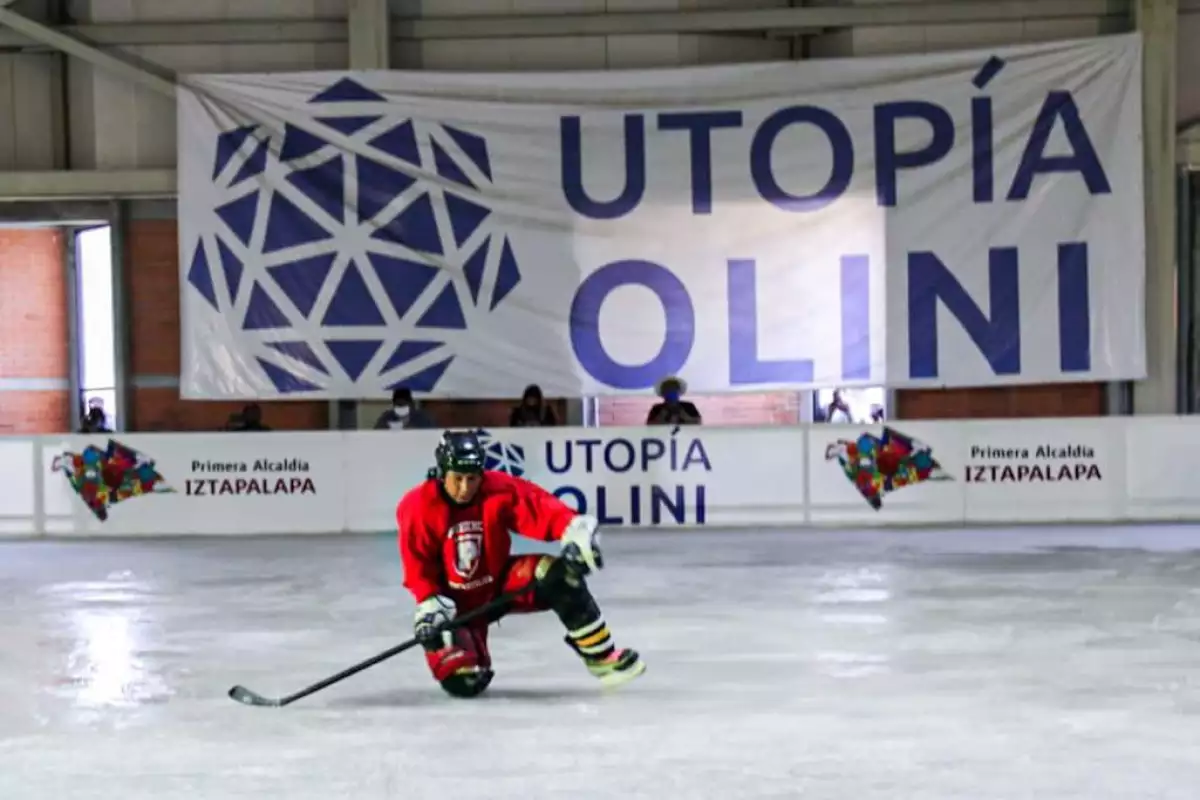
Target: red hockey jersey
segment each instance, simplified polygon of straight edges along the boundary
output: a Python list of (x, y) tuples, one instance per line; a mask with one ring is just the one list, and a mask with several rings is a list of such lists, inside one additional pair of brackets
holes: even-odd
[(497, 583), (511, 555), (511, 532), (544, 541), (559, 541), (576, 512), (553, 495), (532, 482), (497, 471), (486, 471), (475, 501), (466, 507), (454, 507), (442, 496), (437, 479), (427, 480), (406, 493), (397, 506), (397, 521), (405, 587), (412, 592), (418, 603), (435, 594), (446, 595), (453, 598), (461, 611), (489, 601), (497, 593)]

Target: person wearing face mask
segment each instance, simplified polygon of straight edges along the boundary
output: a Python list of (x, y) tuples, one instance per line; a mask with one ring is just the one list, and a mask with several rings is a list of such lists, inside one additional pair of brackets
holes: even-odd
[(392, 398), (392, 408), (385, 411), (379, 416), (374, 426), (374, 430), (427, 429), (436, 427), (431, 417), (417, 406), (410, 389), (395, 389)]
[(514, 407), (510, 415), (509, 427), (546, 427), (559, 425), (554, 410), (544, 403), (542, 391), (535, 383), (526, 387), (520, 405)]
[(701, 414), (693, 403), (681, 399), (686, 390), (686, 383), (680, 378), (672, 376), (662, 380), (655, 389), (663, 401), (655, 404), (648, 413), (646, 425), (675, 425), (702, 424)]

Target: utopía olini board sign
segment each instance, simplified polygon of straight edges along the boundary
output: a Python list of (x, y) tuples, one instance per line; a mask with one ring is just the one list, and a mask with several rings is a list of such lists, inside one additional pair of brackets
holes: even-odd
[[(544, 429), (493, 430), (481, 432), (491, 466), (536, 482), (579, 511), (595, 515), (603, 525), (621, 527), (693, 527), (728, 524), (738, 516), (772, 514), (774, 524), (800, 523), (803, 517), (802, 506), (779, 502), (779, 487), (762, 479), (762, 474), (783, 475), (800, 487), (803, 479), (803, 430), (796, 428), (785, 430), (740, 430), (735, 438), (726, 431), (687, 426), (677, 427), (596, 430)], [(747, 469), (747, 453), (754, 453), (754, 469)]]
[[(798, 525), (804, 523), (805, 430), (798, 426), (770, 429), (643, 426), (632, 428), (527, 428), (478, 430), (490, 468), (533, 481), (577, 510), (597, 516), (606, 527), (679, 528), (741, 525)], [(403, 492), (424, 477), (440, 435), (439, 431), (410, 431), (398, 436), (364, 432), (346, 433), (347, 450), (346, 507), (351, 530), (394, 527), (395, 505)]]

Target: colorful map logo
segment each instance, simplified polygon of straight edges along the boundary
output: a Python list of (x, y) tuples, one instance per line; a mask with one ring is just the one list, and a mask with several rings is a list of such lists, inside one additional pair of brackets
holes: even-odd
[(75, 492), (100, 521), (107, 521), (110, 507), (124, 500), (154, 493), (175, 493), (156, 469), (152, 458), (111, 438), (104, 449), (89, 444), (81, 453), (66, 451), (53, 459), (52, 470), (63, 474)]
[(882, 506), (884, 496), (899, 489), (929, 481), (953, 481), (933, 456), (932, 450), (929, 446), (894, 429), (885, 426), (880, 437), (865, 431), (854, 440), (837, 440), (827, 446), (825, 456), (827, 461), (836, 459), (847, 477), (871, 507), (878, 511)]

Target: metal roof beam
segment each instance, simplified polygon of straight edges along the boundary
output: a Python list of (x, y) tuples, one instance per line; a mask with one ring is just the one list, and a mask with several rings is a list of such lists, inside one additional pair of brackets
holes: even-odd
[(1114, 16), (1129, 17), (1129, 0), (958, 0), (954, 2), (908, 2), (745, 10), (708, 10), (591, 14), (529, 15), (447, 18), (399, 19), (393, 23), (393, 33), (400, 38), (423, 39), (597, 36), (631, 34), (699, 34), (796, 32), (867, 26), (890, 26), (1062, 19)]
[(0, 202), (18, 200), (50, 200), (175, 198), (177, 189), (175, 169), (136, 169), (132, 170), (68, 170), (0, 172)]
[[(794, 34), (860, 26), (900, 26), (1100, 18), (1130, 19), (1130, 0), (941, 0), (937, 2), (908, 2), (767, 9), (536, 15), (526, 14), (450, 17), (392, 17), (392, 40), (494, 39), (522, 37), (563, 37), (644, 34)], [(284, 43), (306, 44), (348, 42), (349, 34), (347, 19), (279, 21), (234, 21), (80, 24), (52, 30), (104, 47)], [(22, 48), (45, 39), (20, 33), (0, 31), (0, 48)]]
[(0, 4), (0, 24), (29, 39), (70, 56), (78, 58), (118, 77), (126, 79), (170, 97), (174, 97), (175, 81), (161, 73), (162, 68), (149, 68), (132, 63), (127, 59), (87, 42), (61, 28), (52, 27), (31, 19)]

